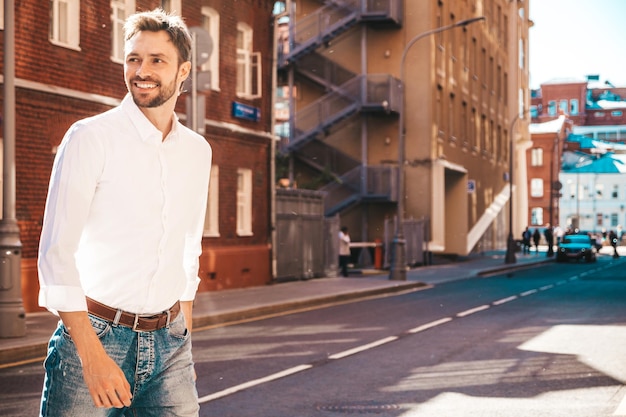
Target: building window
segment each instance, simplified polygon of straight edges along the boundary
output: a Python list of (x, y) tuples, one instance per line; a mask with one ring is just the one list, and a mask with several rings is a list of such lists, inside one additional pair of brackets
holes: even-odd
[(163, 10), (171, 14), (175, 14), (179, 16), (182, 16), (182, 11), (181, 0), (162, 0), (161, 3)]
[(208, 193), (207, 208), (205, 218), (204, 231), (203, 235), (206, 237), (219, 237), (219, 167), (215, 165), (211, 165), (210, 183)]
[(79, 0), (50, 0), (50, 17), (49, 38), (50, 42), (56, 45), (79, 50), (80, 30), (80, 5)]
[(219, 47), (220, 41), (220, 15), (213, 9), (209, 7), (202, 7), (202, 26), (210, 35), (212, 42), (212, 50), (208, 60), (208, 61), (201, 65), (201, 71), (205, 71), (209, 72), (211, 90), (219, 91), (219, 75), (220, 77), (219, 67), (220, 51)]
[(237, 236), (252, 236), (252, 171), (249, 169), (238, 169), (237, 174)]
[(124, 59), (124, 46), (125, 42), (124, 37), (124, 25), (126, 18), (135, 12), (135, 0), (111, 0), (111, 19), (112, 35), (111, 37), (112, 41), (111, 58), (114, 62), (123, 63)]
[(543, 166), (543, 149), (541, 148), (532, 148), (531, 151), (531, 166)]
[(534, 178), (532, 179), (531, 180), (531, 187), (530, 194), (531, 192), (531, 197), (541, 197), (544, 195), (543, 184), (543, 179), (541, 178)]
[(596, 225), (599, 226), (603, 226), (603, 214), (601, 213), (597, 213), (596, 216)]
[(551, 116), (556, 116), (557, 112), (557, 110), (556, 101), (552, 100), (551, 99), (548, 103), (548, 115)]
[(616, 111), (612, 111), (611, 114), (612, 117), (616, 117), (618, 118), (622, 117), (623, 113), (623, 112), (619, 110), (614, 110)]
[(614, 186), (613, 184), (612, 198), (614, 199), (618, 199), (619, 195), (619, 186), (615, 184)]
[(531, 211), (531, 225), (543, 225), (543, 208), (532, 208)]
[(596, 184), (595, 187), (596, 194), (596, 198), (601, 199), (603, 198), (604, 184)]
[(579, 113), (579, 103), (578, 99), (571, 99), (570, 102), (570, 115), (578, 115)]
[(246, 23), (238, 23), (237, 28), (237, 39), (236, 43), (237, 51), (237, 95), (244, 98), (253, 99), (261, 97), (261, 57), (260, 52), (253, 52), (253, 31)]
[(616, 213), (612, 213), (611, 216), (611, 227), (615, 227), (618, 226), (618, 214)]
[(568, 100), (567, 100), (564, 99), (559, 101), (559, 108), (563, 114), (568, 114)]

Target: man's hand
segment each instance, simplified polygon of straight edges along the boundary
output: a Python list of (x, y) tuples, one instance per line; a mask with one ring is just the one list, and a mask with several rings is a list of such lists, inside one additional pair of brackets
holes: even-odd
[(130, 385), (121, 369), (107, 354), (92, 327), (87, 312), (80, 312), (59, 312), (60, 317), (71, 336), (77, 349), (82, 365), (84, 379), (96, 407), (112, 408), (110, 407), (121, 408), (125, 406), (130, 406), (132, 397), (130, 390)]

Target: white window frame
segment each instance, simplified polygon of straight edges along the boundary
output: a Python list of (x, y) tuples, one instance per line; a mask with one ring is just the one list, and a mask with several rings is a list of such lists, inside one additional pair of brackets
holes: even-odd
[(570, 102), (570, 115), (578, 115), (579, 113), (579, 100), (577, 99), (571, 99)]
[(219, 167), (216, 165), (212, 165), (211, 168), (209, 188), (208, 192), (207, 209), (206, 211), (203, 237), (220, 237), (219, 228)]
[(253, 52), (253, 31), (251, 27), (245, 23), (239, 22), (237, 25), (237, 44), (236, 53), (237, 73), (236, 92), (238, 97), (250, 99), (260, 98), (262, 94), (261, 89), (261, 79), (262, 73), (261, 56), (261, 52)]
[(530, 184), (530, 193), (531, 197), (543, 197), (544, 193), (544, 180), (541, 178), (532, 178)]
[(124, 63), (124, 47), (125, 43), (124, 36), (124, 25), (126, 18), (135, 12), (135, 0), (111, 0), (111, 40), (112, 44), (111, 51), (111, 61), (122, 64)]
[(237, 169), (237, 216), (236, 220), (237, 234), (239, 236), (252, 236), (252, 170), (243, 168)]
[(532, 148), (531, 151), (531, 166), (543, 166), (543, 148)]
[(539, 225), (543, 225), (543, 208), (537, 207), (531, 209), (531, 225), (535, 226)]
[(202, 16), (202, 26), (209, 34), (212, 40), (212, 51), (208, 61), (201, 66), (201, 71), (209, 71), (210, 75), (210, 89), (216, 91), (220, 91), (220, 85), (219, 87), (220, 77), (219, 65), (220, 61), (220, 15), (216, 10), (210, 7), (203, 6), (201, 10)]
[(182, 5), (181, 0), (165, 0), (161, 2), (163, 10), (171, 14), (176, 14), (174, 15), (182, 16)]
[(49, 40), (52, 44), (75, 50), (80, 50), (80, 0), (50, 0)]
[(568, 100), (566, 99), (561, 99), (559, 102), (559, 110), (563, 112), (564, 114), (568, 114), (569, 110), (568, 105)]

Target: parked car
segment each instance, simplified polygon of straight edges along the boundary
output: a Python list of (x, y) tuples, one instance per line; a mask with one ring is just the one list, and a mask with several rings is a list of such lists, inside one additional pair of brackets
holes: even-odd
[(556, 257), (557, 262), (562, 262), (570, 260), (579, 260), (583, 259), (587, 262), (595, 262), (597, 253), (596, 245), (588, 235), (582, 234), (570, 234), (568, 235), (564, 235), (558, 246)]

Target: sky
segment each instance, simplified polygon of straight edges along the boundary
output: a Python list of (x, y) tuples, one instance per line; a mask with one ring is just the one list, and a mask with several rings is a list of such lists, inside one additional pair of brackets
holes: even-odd
[(530, 18), (535, 24), (530, 28), (529, 51), (530, 88), (539, 88), (540, 84), (556, 78), (574, 78), (583, 79), (590, 74), (599, 74), (601, 83), (608, 80), (617, 87), (626, 87), (626, 0), (530, 0)]

